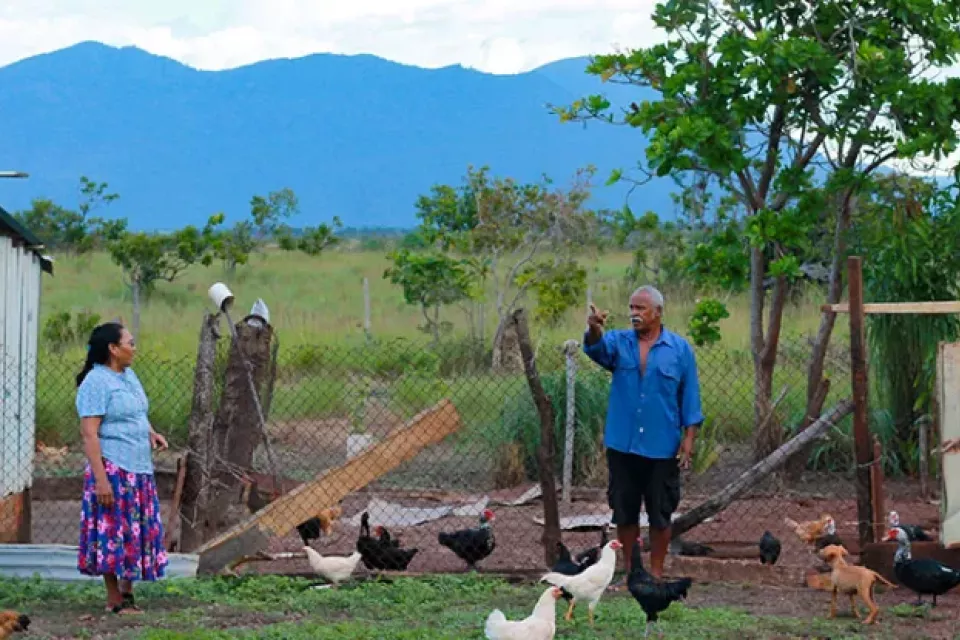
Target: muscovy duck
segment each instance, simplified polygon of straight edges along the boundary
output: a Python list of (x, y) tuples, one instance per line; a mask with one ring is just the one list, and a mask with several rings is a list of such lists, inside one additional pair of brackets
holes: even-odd
[(894, 560), (894, 572), (898, 582), (918, 594), (917, 606), (923, 604), (923, 595), (933, 595), (933, 607), (936, 607), (937, 596), (942, 595), (960, 584), (960, 572), (932, 558), (923, 558), (913, 559), (911, 553), (911, 545), (908, 534), (901, 526), (889, 530), (884, 541), (896, 541), (898, 545)]

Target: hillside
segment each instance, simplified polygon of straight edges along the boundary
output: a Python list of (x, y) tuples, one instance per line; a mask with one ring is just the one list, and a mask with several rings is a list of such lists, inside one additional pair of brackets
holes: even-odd
[[(127, 216), (135, 229), (167, 228), (201, 222), (212, 212), (225, 211), (229, 220), (246, 216), (251, 195), (289, 186), (300, 195), (303, 214), (294, 224), (314, 224), (338, 214), (348, 226), (406, 226), (415, 223), (412, 202), (436, 182), (457, 182), (469, 164), (489, 164), (496, 173), (535, 181), (543, 172), (562, 184), (578, 167), (592, 162), (601, 169), (594, 205), (620, 207), (625, 189), (601, 185), (611, 167), (632, 166), (644, 151), (642, 135), (607, 125), (562, 125), (546, 110), (547, 103), (566, 104), (587, 92), (616, 91), (611, 99), (638, 98), (620, 87), (606, 87), (584, 71), (586, 59), (563, 60), (521, 75), (497, 76), (455, 66), (431, 70), (394, 63), (376, 57), (321, 54), (290, 60), (274, 60), (218, 72), (200, 71), (132, 47), (118, 48), (87, 42), (0, 68), (0, 113), (4, 143), (0, 149), (0, 168), (29, 171), (29, 180), (2, 182), (0, 204), (10, 211), (26, 208), (33, 197), (48, 197), (67, 206), (76, 206), (79, 175), (107, 181), (121, 196), (108, 215)], [(672, 182), (662, 180), (645, 188), (642, 205), (670, 217)]]

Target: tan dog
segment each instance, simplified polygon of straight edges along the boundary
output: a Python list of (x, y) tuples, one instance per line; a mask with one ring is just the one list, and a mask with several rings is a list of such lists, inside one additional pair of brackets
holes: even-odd
[(831, 566), (832, 597), (829, 618), (836, 617), (837, 600), (838, 592), (849, 596), (852, 612), (855, 618), (860, 619), (860, 615), (856, 605), (855, 595), (859, 595), (869, 609), (869, 615), (863, 620), (864, 624), (874, 624), (880, 611), (873, 598), (873, 590), (875, 582), (879, 581), (891, 587), (897, 587), (877, 573), (865, 567), (849, 564), (843, 559), (850, 554), (844, 547), (837, 545), (827, 545), (817, 554)]

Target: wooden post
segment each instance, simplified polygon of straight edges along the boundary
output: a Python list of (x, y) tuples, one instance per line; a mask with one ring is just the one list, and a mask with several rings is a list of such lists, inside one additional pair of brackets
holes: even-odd
[(555, 479), (555, 440), (554, 436), (555, 422), (555, 414), (550, 400), (543, 387), (537, 371), (534, 352), (531, 341), (525, 311), (519, 308), (512, 315), (523, 363), (524, 370), (540, 419), (541, 427), (540, 431), (541, 439), (537, 454), (544, 512), (544, 525), (542, 537), (544, 548), (546, 566), (551, 567), (557, 561), (557, 545), (561, 540), (559, 513)]
[(368, 339), (372, 336), (371, 325), (371, 304), (369, 286), (369, 281), (367, 277), (363, 277), (364, 319), (364, 331)]
[(852, 392), (854, 406), (853, 415), (853, 433), (856, 470), (858, 528), (860, 548), (873, 541), (873, 513), (871, 495), (870, 466), (873, 458), (868, 423), (868, 387), (865, 332), (865, 317), (863, 303), (862, 261), (859, 256), (850, 256), (848, 261), (849, 320)]
[(885, 519), (884, 494), (883, 483), (884, 479), (882, 446), (878, 437), (873, 435), (873, 464), (871, 468), (871, 492), (873, 533), (875, 541), (882, 539), (886, 530)]
[[(930, 421), (922, 417), (919, 425), (918, 460), (919, 468), (918, 466), (921, 500), (927, 500), (929, 496), (929, 491), (928, 482), (929, 478), (930, 434)], [(936, 410), (935, 400), (932, 407)]]
[(564, 349), (566, 369), (566, 402), (565, 439), (562, 484), (562, 501), (565, 508), (569, 508), (572, 502), (571, 498), (576, 422), (575, 386), (576, 380), (576, 352), (579, 345), (576, 340), (567, 340), (564, 344)]
[(199, 547), (204, 541), (204, 524), (203, 519), (206, 514), (210, 496), (210, 476), (212, 469), (212, 444), (214, 413), (214, 371), (219, 333), (218, 326), (219, 314), (206, 314), (202, 323), (196, 363), (191, 413), (188, 430), (188, 450), (186, 456), (186, 471), (179, 513), (180, 521), (180, 551), (190, 552)]

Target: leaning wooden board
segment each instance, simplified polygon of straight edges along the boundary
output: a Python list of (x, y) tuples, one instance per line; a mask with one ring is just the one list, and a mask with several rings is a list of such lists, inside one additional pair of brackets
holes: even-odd
[(243, 522), (204, 544), (196, 552), (199, 556), (198, 574), (217, 574), (233, 561), (244, 556), (252, 555), (266, 547), (270, 538), (285, 535), (299, 523), (309, 519), (321, 509), (336, 504), (350, 493), (360, 489), (414, 457), (424, 448), (441, 441), (461, 426), (460, 417), (453, 404), (445, 399), (414, 417), (403, 427), (395, 431), (378, 444), (338, 467), (324, 471), (313, 480), (280, 497)]

